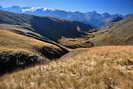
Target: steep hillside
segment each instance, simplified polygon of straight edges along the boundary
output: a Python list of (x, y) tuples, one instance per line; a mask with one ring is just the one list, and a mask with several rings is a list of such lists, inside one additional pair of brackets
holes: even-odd
[[(46, 40), (40, 41), (42, 40), (40, 35), (36, 33), (29, 31), (28, 33), (27, 29), (22, 28), (18, 26), (18, 27), (10, 25), (0, 25), (0, 74), (4, 72), (11, 71), (19, 67), (20, 68), (33, 65), (35, 64), (44, 63), (44, 64), (49, 62), (47, 61), (49, 61), (54, 58), (54, 59), (58, 58), (68, 52), (69, 51), (61, 46), (55, 45), (57, 44), (52, 44), (51, 41)], [(27, 35), (26, 34), (26, 33), (33, 34), (29, 36)], [(40, 37), (39, 41), (38, 39), (36, 39), (37, 36), (39, 39), (39, 35)], [(5, 26), (7, 27), (4, 27)]]
[(3, 89), (16, 89), (20, 88), (25, 89), (132, 89), (133, 87), (133, 60), (133, 55), (132, 57), (133, 51), (132, 52), (133, 48), (132, 46), (105, 46), (103, 47), (98, 47), (86, 49), (79, 49), (72, 52), (71, 52), (63, 57), (62, 56), (62, 60), (52, 62), (47, 65), (43, 65), (39, 66), (29, 69), (27, 69), (23, 71), (17, 72), (0, 77), (0, 88)]
[(88, 25), (78, 22), (70, 21), (61, 19), (57, 19), (52, 17), (39, 17), (30, 15), (22, 14), (16, 14), (8, 12), (2, 11), (0, 11), (0, 23), (3, 24), (11, 24), (24, 26), (25, 28), (29, 28), (28, 29), (36, 32), (51, 39), (56, 41), (62, 37), (64, 36), (65, 37), (79, 37), (83, 35), (91, 29), (92, 29), (92, 27)]
[(89, 40), (90, 41), (93, 43), (95, 43), (93, 44), (97, 46), (106, 45), (133, 45), (133, 16), (129, 16), (129, 17), (123, 20), (116, 23), (113, 23), (111, 27), (110, 25), (110, 27), (103, 30), (92, 33), (91, 35), (93, 35), (93, 37), (90, 37)]
[(91, 32), (87, 33), (85, 33), (87, 34), (81, 37), (71, 38), (62, 37), (59, 41), (59, 43), (70, 48), (87, 48), (95, 46), (113, 45), (133, 45), (133, 39), (132, 41), (133, 33), (133, 16), (131, 15), (129, 16), (123, 20), (119, 21), (120, 22), (111, 23), (106, 27), (102, 29), (92, 29)]

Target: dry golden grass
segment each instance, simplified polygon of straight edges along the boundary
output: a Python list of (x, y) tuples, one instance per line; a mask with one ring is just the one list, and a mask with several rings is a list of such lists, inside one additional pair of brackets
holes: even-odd
[[(95, 33), (91, 33), (95, 36), (87, 40), (85, 37), (85, 41), (81, 39), (80, 40), (80, 41), (76, 39), (66, 39), (68, 43), (67, 44), (70, 45), (78, 45), (87, 41), (90, 41), (99, 46), (99, 47), (88, 48), (78, 49), (74, 50), (61, 58), (60, 59), (60, 60), (50, 62), (49, 64), (37, 66), (32, 68), (26, 69), (22, 71), (15, 72), (11, 74), (7, 74), (3, 76), (0, 77), (0, 89), (133, 89), (133, 46), (100, 46), (103, 45), (132, 45), (133, 41), (132, 40), (132, 27), (133, 29), (132, 20), (129, 19), (128, 21), (126, 20), (119, 23), (118, 23), (108, 30), (100, 31)], [(27, 49), (32, 51), (30, 52), (32, 52), (36, 51), (32, 48), (36, 46), (37, 46), (41, 47), (46, 44), (41, 44), (39, 40), (39, 42), (28, 37), (24, 38), (23, 37), (25, 36), (17, 36), (19, 34), (12, 33), (13, 35), (9, 40), (7, 38), (6, 43), (2, 42), (4, 44), (0, 46), (3, 47), (11, 47), (7, 45), (9, 41), (13, 46), (13, 48), (26, 48), (23, 50)], [(23, 43), (24, 41), (26, 45), (19, 44), (19, 43)], [(13, 40), (14, 39), (15, 39), (16, 43), (14, 44)], [(62, 43), (66, 44), (64, 41), (63, 39)], [(2, 36), (2, 32), (0, 32), (1, 37)], [(18, 47), (15, 46), (15, 44), (17, 44)], [(3, 40), (4, 42), (4, 38), (3, 36)], [(10, 39), (12, 39), (12, 40), (11, 42)], [(26, 41), (24, 40), (27, 39)]]
[(65, 54), (66, 52), (61, 48), (51, 43), (40, 41), (31, 37), (27, 37), (27, 36), (16, 33), (12, 30), (16, 30), (18, 29), (14, 29), (10, 28), (11, 29), (0, 28), (0, 75), (3, 74), (5, 74), (7, 72), (11, 72), (17, 70), (19, 68), (23, 68), (35, 65), (35, 64), (39, 64), (43, 63), (45, 64), (49, 62), (49, 61), (59, 57)]
[(93, 44), (97, 46), (110, 45), (133, 45), (133, 39), (132, 41), (133, 37), (133, 17), (130, 17), (114, 24), (113, 25), (112, 27), (107, 29), (103, 30), (93, 33), (91, 33), (95, 36), (91, 38), (88, 40), (92, 42), (93, 43), (95, 43)]
[[(38, 50), (41, 50), (45, 52), (46, 51), (46, 52), (50, 50), (46, 50), (48, 49), (50, 49), (51, 54), (52, 52), (56, 54), (57, 51), (62, 52), (64, 51), (59, 47), (53, 44), (47, 42), (43, 42), (35, 39), (31, 37), (29, 37), (15, 33), (16, 32), (12, 32), (12, 30), (4, 29), (0, 29), (0, 49), (4, 48), (9, 49), (7, 48), (12, 49), (19, 49), (17, 50), (21, 49), (30, 51), (30, 52), (38, 55), (42, 55), (47, 56), (47, 55), (42, 54), (42, 52)], [(47, 47), (47, 49), (46, 48), (43, 50), (44, 47)]]
[(47, 65), (36, 66), (36, 67), (24, 70), (24, 71), (15, 72), (11, 74), (7, 74), (2, 77), (0, 77), (0, 89), (133, 89), (133, 46), (104, 46), (102, 47), (97, 47), (86, 49), (78, 49), (68, 54), (61, 58), (61, 60), (52, 62)]
[(89, 48), (93, 46), (93, 44), (89, 41), (87, 41), (89, 40), (84, 37), (74, 38), (68, 38), (62, 37), (59, 41), (59, 43), (67, 47), (75, 49), (76, 48)]
[(32, 38), (20, 35), (6, 30), (1, 29), (0, 32), (0, 47), (11, 48), (15, 48), (13, 49), (19, 48), (17, 49), (21, 48), (19, 49), (25, 49), (30, 51), (32, 52), (36, 51), (34, 49), (34, 47), (40, 47), (47, 46), (53, 48), (58, 48), (58, 47), (49, 43), (43, 42)]

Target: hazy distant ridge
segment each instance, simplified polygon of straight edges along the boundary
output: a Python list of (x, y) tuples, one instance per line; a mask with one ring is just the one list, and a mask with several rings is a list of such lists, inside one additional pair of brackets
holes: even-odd
[(118, 21), (124, 18), (124, 16), (117, 14), (112, 15), (112, 14), (109, 13), (105, 13), (101, 14), (95, 11), (89, 12), (84, 13), (76, 11), (76, 12), (67, 11), (56, 9), (38, 8), (40, 7), (37, 8), (36, 6), (36, 8), (32, 7), (25, 7), (13, 6), (11, 7), (0, 7), (0, 10), (2, 10), (18, 13), (23, 13), (39, 16), (51, 16), (53, 17), (67, 19), (77, 21), (83, 22), (91, 25), (95, 27), (100, 27), (104, 26), (109, 23), (112, 22)]

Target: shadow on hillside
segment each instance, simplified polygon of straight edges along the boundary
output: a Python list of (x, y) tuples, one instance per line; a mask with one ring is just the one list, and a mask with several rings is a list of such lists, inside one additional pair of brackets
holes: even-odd
[(77, 25), (78, 27), (79, 25), (84, 29), (81, 29), (87, 31), (88, 30), (87, 27), (88, 29), (87, 24), (85, 28), (83, 24), (83, 26), (79, 24), (81, 23), (77, 22), (70, 22), (60, 21), (59, 19), (59, 21), (54, 18), (51, 17), (51, 19), (47, 17), (38, 17), (34, 16), (31, 20), (31, 23), (30, 23), (33, 29), (35, 29), (36, 32), (44, 36), (45, 36), (50, 39), (56, 41), (62, 37), (62, 36), (72, 38), (81, 37), (81, 36), (86, 34), (81, 32), (80, 33), (77, 29)]
[(35, 65), (45, 63), (43, 64), (48, 63), (48, 60), (46, 59), (42, 59), (42, 58), (38, 56), (33, 56), (35, 55), (31, 56), (28, 56), (30, 55), (23, 53), (19, 52), (17, 53), (12, 53), (14, 54), (6, 53), (1, 53), (0, 56), (0, 75), (4, 75), (3, 74), (15, 71), (18, 69), (26, 69), (24, 68), (35, 66)]
[(55, 60), (68, 53), (69, 51), (65, 49), (61, 48), (52, 48), (44, 46), (45, 47), (39, 48), (36, 47), (35, 50), (37, 50), (40, 54), (41, 52), (42, 56), (44, 56), (50, 60)]
[(87, 42), (76, 45), (63, 45), (66, 47), (71, 49), (84, 48), (89, 48), (94, 47), (94, 43), (93, 43), (89, 41), (87, 41)]

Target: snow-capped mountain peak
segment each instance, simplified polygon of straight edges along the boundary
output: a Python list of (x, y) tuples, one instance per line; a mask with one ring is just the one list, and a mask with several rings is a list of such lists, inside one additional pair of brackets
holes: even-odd
[(113, 15), (108, 13), (105, 13), (101, 14), (95, 11), (84, 13), (77, 11), (73, 12), (71, 11), (67, 11), (59, 9), (44, 8), (40, 7), (24, 7), (16, 6), (13, 6), (9, 7), (0, 7), (0, 10), (2, 10), (18, 13), (22, 13), (34, 15), (39, 16), (50, 16), (58, 18), (71, 20), (75, 21), (79, 21), (84, 23), (89, 24), (95, 27), (101, 27), (106, 25), (104, 24), (106, 24), (113, 21), (118, 21), (122, 19), (123, 17), (122, 15), (118, 15), (118, 14)]

